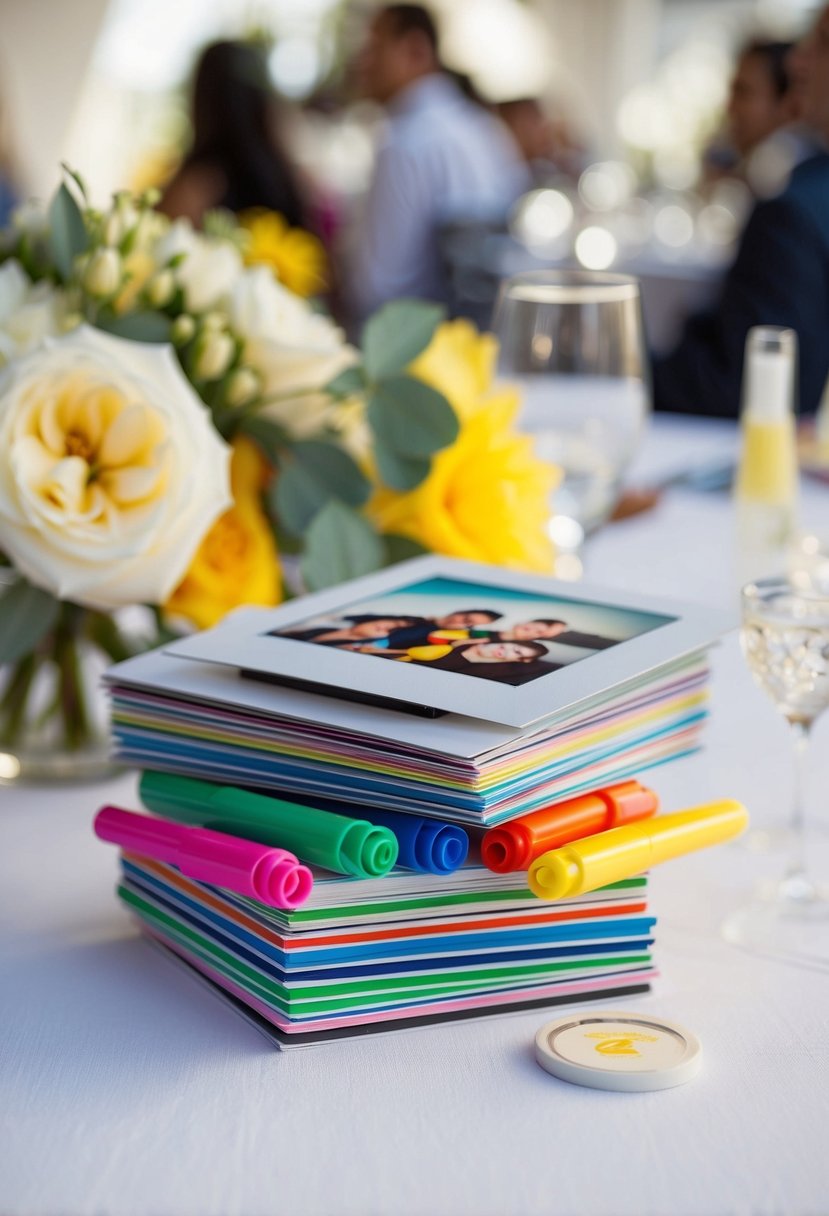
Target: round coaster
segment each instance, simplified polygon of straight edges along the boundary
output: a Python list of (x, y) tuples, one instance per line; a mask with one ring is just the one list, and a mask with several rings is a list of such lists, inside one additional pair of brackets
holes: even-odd
[(535, 1041), (536, 1060), (544, 1069), (560, 1079), (586, 1087), (629, 1092), (666, 1089), (690, 1081), (699, 1071), (702, 1055), (700, 1043), (696, 1036), (676, 1023), (628, 1012), (599, 1011), (567, 1016), (546, 1024), (538, 1031)]

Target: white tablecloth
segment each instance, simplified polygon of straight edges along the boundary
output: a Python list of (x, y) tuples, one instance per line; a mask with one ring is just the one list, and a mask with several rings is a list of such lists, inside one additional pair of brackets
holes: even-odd
[[(643, 1095), (602, 1093), (568, 1085), (545, 1074), (532, 1059), (532, 1037), (546, 1015), (537, 1012), (278, 1054), (258, 1033), (181, 969), (139, 938), (114, 896), (116, 852), (93, 840), (91, 814), (106, 799), (130, 805), (134, 782), (128, 775), (106, 786), (69, 789), (0, 789), (0, 917), (2, 921), (0, 1210), (4, 1213), (202, 1216), (402, 1213), (414, 1214), (609, 1213), (812, 1214), (829, 1212), (829, 976), (744, 954), (721, 940), (722, 918), (749, 896), (755, 878), (779, 871), (780, 857), (753, 854), (738, 844), (689, 857), (653, 872), (652, 905), (659, 917), (656, 956), (663, 976), (654, 994), (625, 1004), (681, 1022), (701, 1037), (705, 1055), (702, 1075), (683, 1088)], [(733, 636), (716, 652), (712, 719), (704, 752), (648, 774), (669, 810), (723, 795), (745, 799), (760, 825), (782, 820), (790, 787), (786, 727), (746, 674)], [(588, 551), (588, 576), (600, 582), (722, 603), (729, 593), (729, 500), (673, 491), (657, 511), (604, 530)], [(650, 439), (642, 469), (663, 470), (730, 449), (732, 427), (662, 421)], [(827, 723), (818, 724), (813, 759), (813, 805), (827, 823)], [(805, 496), (806, 517), (829, 530), (829, 490), (810, 486)], [(829, 871), (829, 852), (816, 834), (815, 858)]]

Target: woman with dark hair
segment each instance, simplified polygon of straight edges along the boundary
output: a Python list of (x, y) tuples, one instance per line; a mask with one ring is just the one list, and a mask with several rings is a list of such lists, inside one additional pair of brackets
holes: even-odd
[(517, 685), (557, 669), (561, 664), (540, 662), (548, 652), (544, 644), (528, 641), (495, 641), (483, 639), (449, 646), (435, 646), (414, 647), (398, 658), (427, 665), (431, 668), (495, 680), (502, 683)]
[(276, 102), (270, 87), (264, 50), (250, 43), (223, 41), (208, 46), (202, 54), (195, 73), (192, 101), (193, 138), (189, 152), (163, 194), (159, 209), (173, 218), (184, 217), (199, 225), (207, 209), (223, 208), (236, 213), (260, 207), (281, 214), (291, 226), (305, 227), (305, 203), (293, 168), (280, 144), (275, 130)]

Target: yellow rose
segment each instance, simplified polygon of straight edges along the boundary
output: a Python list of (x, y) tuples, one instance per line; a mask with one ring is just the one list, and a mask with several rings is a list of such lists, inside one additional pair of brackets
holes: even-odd
[(507, 389), (483, 402), (463, 421), (457, 441), (434, 457), (430, 474), (415, 490), (401, 493), (380, 487), (370, 502), (366, 512), (379, 531), (406, 535), (434, 552), (508, 567), (546, 573), (552, 571), (554, 554), (547, 528), (550, 516), (550, 496), (558, 479), (554, 469), (534, 456), (532, 440), (512, 429), (519, 402), (516, 392)]
[(245, 251), (245, 261), (248, 266), (264, 265), (270, 267), (284, 285), (299, 296), (308, 297), (320, 293), (326, 287), (326, 258), (322, 244), (316, 237), (300, 228), (291, 228), (281, 215), (265, 210), (253, 210), (242, 214), (241, 224), (250, 236)]
[(408, 368), (408, 372), (445, 395), (460, 418), (465, 420), (480, 404), (481, 400), (490, 390), (494, 375), (498, 349), (497, 339), (490, 333), (480, 334), (471, 322), (461, 319), (441, 324), (427, 348)]
[(231, 463), (231, 485), (234, 503), (217, 521), (204, 538), (186, 575), (165, 606), (167, 614), (184, 617), (200, 628), (210, 628), (231, 610), (244, 604), (271, 606), (279, 603), (282, 597), (278, 554), (270, 525), (261, 507), (260, 497), (269, 472), (267, 463), (257, 447), (248, 438), (234, 439)]

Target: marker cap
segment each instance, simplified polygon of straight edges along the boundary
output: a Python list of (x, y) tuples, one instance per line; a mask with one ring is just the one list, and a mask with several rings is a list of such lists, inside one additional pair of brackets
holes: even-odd
[(652, 1091), (674, 1087), (691, 1080), (699, 1072), (702, 1056), (701, 1045), (697, 1037), (677, 1023), (625, 1011), (600, 1011), (581, 1014), (575, 1013), (548, 1023), (538, 1031), (535, 1041), (536, 1060), (545, 1070), (562, 1080), (585, 1087), (628, 1092)]
[(638, 781), (632, 780), (611, 786), (597, 794), (607, 805), (611, 813), (611, 826), (619, 826), (648, 817), (654, 814), (658, 808), (659, 800), (654, 791), (641, 785)]

